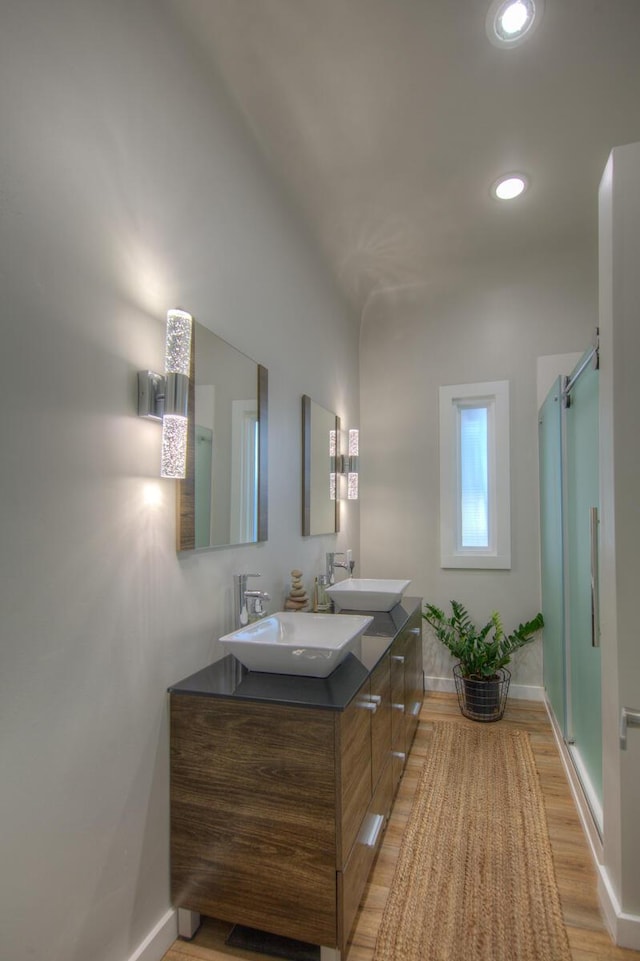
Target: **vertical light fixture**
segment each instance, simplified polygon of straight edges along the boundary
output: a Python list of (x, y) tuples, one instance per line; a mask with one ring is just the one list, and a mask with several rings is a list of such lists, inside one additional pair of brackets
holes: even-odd
[(192, 316), (184, 310), (172, 309), (167, 312), (165, 352), (165, 375), (149, 371), (138, 371), (138, 412), (140, 416), (148, 417), (162, 421), (162, 447), (160, 476), (164, 478), (181, 479), (186, 475), (189, 382), (191, 359)]
[(358, 486), (359, 431), (358, 429), (350, 429), (348, 435), (348, 452), (347, 475), (347, 496), (349, 500), (357, 500), (359, 495)]
[[(348, 500), (357, 500), (359, 496), (359, 429), (349, 429), (347, 436), (347, 454), (336, 454), (335, 458), (336, 468), (336, 473), (346, 477), (346, 496)], [(332, 475), (332, 498), (338, 495), (334, 479), (335, 475)]]
[(191, 351), (192, 317), (187, 312), (177, 309), (173, 309), (167, 312), (165, 360), (165, 394), (162, 428), (161, 478), (185, 478), (186, 468), (188, 411), (188, 397)]
[(336, 464), (337, 446), (337, 434), (336, 430), (329, 430), (329, 461), (330, 465), (329, 484), (330, 500), (335, 501), (337, 497)]

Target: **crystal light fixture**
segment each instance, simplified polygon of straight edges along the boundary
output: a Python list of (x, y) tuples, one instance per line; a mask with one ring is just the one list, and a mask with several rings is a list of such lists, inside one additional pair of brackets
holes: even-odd
[(191, 350), (192, 316), (185, 311), (174, 309), (167, 313), (165, 359), (165, 395), (163, 419), (161, 466), (161, 478), (184, 478), (186, 471), (188, 412), (188, 396)]
[(160, 476), (166, 478), (183, 479), (186, 473), (189, 380), (191, 357), (192, 316), (181, 309), (173, 309), (167, 312), (165, 355), (165, 374), (161, 375), (151, 371), (138, 371), (138, 412), (140, 416), (162, 420), (162, 447)]
[(337, 439), (337, 434), (336, 430), (329, 430), (329, 453), (330, 463), (329, 486), (329, 492), (330, 500), (335, 501), (337, 496), (336, 469)]
[(350, 429), (348, 437), (347, 492), (347, 496), (349, 500), (357, 500), (359, 495), (358, 492), (358, 468), (359, 446), (359, 429)]
[[(347, 500), (357, 500), (359, 495), (358, 486), (359, 429), (351, 429), (348, 431), (347, 454), (337, 454), (336, 447), (332, 448), (335, 453), (336, 473), (346, 476)], [(337, 496), (336, 489), (336, 484), (334, 480), (331, 481), (332, 499)]]

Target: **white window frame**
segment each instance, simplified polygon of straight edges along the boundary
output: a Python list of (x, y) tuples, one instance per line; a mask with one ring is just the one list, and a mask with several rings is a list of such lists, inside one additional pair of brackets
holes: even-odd
[[(442, 568), (511, 569), (510, 502), (510, 442), (509, 381), (483, 383), (443, 386), (439, 388), (440, 418), (440, 540)], [(465, 407), (487, 407), (488, 413), (489, 547), (461, 547), (460, 430), (460, 410)]]

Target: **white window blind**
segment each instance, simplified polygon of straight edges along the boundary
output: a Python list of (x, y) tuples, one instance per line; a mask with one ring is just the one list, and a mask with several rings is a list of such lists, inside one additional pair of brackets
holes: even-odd
[(441, 567), (510, 569), (509, 385), (507, 381), (440, 387)]
[(465, 548), (489, 548), (489, 487), (488, 464), (488, 413), (486, 405), (478, 407), (460, 407), (460, 547)]

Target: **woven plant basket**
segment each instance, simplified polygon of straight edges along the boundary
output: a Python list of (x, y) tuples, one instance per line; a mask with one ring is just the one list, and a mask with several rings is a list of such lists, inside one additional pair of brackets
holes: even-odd
[(453, 671), (459, 705), (463, 716), (476, 721), (489, 722), (500, 720), (503, 716), (506, 704), (511, 674), (506, 668), (500, 668), (492, 678), (464, 677), (459, 665), (455, 665)]

